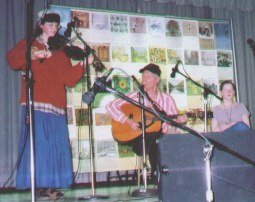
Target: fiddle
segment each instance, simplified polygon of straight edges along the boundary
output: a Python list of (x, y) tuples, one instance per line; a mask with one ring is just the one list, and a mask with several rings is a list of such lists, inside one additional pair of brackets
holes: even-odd
[(54, 52), (61, 50), (63, 50), (67, 56), (68, 57), (74, 60), (84, 60), (84, 58), (89, 56), (91, 54), (93, 55), (94, 59), (92, 63), (97, 73), (98, 72), (102, 72), (105, 68), (101, 61), (99, 59), (95, 54), (95, 50), (91, 49), (87, 44), (85, 49), (81, 49), (80, 47), (72, 45), (71, 42), (75, 40), (77, 38), (70, 40), (64, 36), (60, 35), (61, 34), (57, 34), (53, 37), (50, 37), (48, 40), (49, 49), (54, 55)]
[(61, 50), (63, 50), (67, 56), (68, 57), (74, 60), (82, 60), (90, 54), (90, 53), (82, 49), (77, 46), (72, 45), (70, 44), (70, 40), (63, 36), (58, 34), (57, 33), (54, 37), (50, 37), (48, 40), (49, 49), (54, 55), (54, 52)]
[(39, 51), (37, 47), (32, 47), (31, 50), (31, 59), (34, 60), (39, 59), (40, 62), (44, 62), (45, 59), (50, 57), (55, 53), (58, 51), (62, 50), (67, 56), (68, 57), (74, 60), (84, 60), (84, 58), (87, 58), (91, 53), (91, 56), (92, 54), (94, 59), (92, 63), (94, 67), (96, 72), (102, 72), (105, 68), (101, 61), (99, 59), (95, 54), (95, 51), (92, 49), (87, 45), (86, 44), (86, 49), (84, 50), (77, 46), (75, 46), (71, 44), (76, 38), (70, 40), (64, 36), (57, 34), (53, 37), (49, 37), (47, 45), (48, 45), (48, 50), (40, 50)]

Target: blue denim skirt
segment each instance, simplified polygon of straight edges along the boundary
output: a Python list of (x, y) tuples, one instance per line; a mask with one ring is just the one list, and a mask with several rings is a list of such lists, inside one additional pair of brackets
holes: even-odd
[[(35, 168), (35, 184), (36, 188), (69, 188), (73, 182), (72, 161), (70, 144), (69, 140), (67, 124), (65, 115), (58, 115), (51, 113), (47, 113), (36, 110), (34, 112), (34, 146)], [(25, 189), (31, 187), (30, 176), (30, 134), (25, 123), (25, 107), (22, 107), (21, 134), (19, 142), (19, 157), (20, 161), (17, 168), (16, 183), (16, 189)]]

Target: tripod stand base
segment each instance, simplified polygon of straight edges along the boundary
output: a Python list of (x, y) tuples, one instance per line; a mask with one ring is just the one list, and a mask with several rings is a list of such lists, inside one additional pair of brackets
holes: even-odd
[(157, 189), (137, 189), (132, 192), (132, 197), (142, 197), (157, 196), (158, 194), (158, 193)]
[(109, 199), (109, 196), (103, 195), (89, 195), (91, 196), (78, 197), (78, 200), (84, 200), (99, 199)]

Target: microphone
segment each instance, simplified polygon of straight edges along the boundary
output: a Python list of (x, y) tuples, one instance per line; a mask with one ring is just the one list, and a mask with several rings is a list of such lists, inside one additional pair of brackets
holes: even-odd
[(134, 75), (131, 76), (133, 80), (133, 82), (134, 80), (139, 89), (143, 90), (143, 85), (141, 85)]
[(50, 0), (44, 0), (44, 9), (39, 19), (40, 23), (41, 21), (42, 20), (49, 9), (49, 7), (51, 3), (51, 2), (48, 1)]
[(77, 18), (79, 17), (74, 17), (72, 21), (67, 24), (67, 28), (64, 33), (64, 36), (69, 37), (71, 36), (72, 29), (76, 26), (77, 26), (77, 23), (79, 19)]
[(106, 81), (107, 79), (114, 69), (112, 67), (105, 75), (101, 77), (97, 77), (96, 80), (91, 88), (86, 92), (82, 95), (82, 101), (86, 103), (87, 104), (91, 104), (94, 100), (95, 97), (97, 93), (100, 89), (104, 88), (105, 84), (106, 86)]
[(48, 10), (49, 9), (49, 5), (52, 3), (48, 0), (45, 0), (44, 4), (45, 2), (44, 6), (44, 10)]
[(255, 44), (254, 40), (249, 38), (247, 41), (247, 43), (251, 46), (249, 47), (253, 50), (255, 50)]
[(142, 104), (144, 102), (143, 97), (144, 97), (146, 92), (144, 90), (144, 86), (141, 84), (139, 82), (133, 74), (132, 76), (131, 76), (133, 80), (136, 84), (136, 86), (137, 86), (139, 90), (138, 97), (140, 103)]
[(104, 79), (102, 80), (106, 81), (106, 80), (110, 75), (114, 69), (115, 68), (112, 68), (109, 70), (108, 71), (104, 76), (98, 78)]
[(100, 89), (96, 82), (95, 82), (92, 87), (93, 88), (91, 88), (86, 92), (82, 95), (82, 101), (86, 103), (87, 104), (91, 104), (94, 100), (96, 94), (99, 89)]
[(172, 68), (172, 73), (170, 75), (171, 78), (174, 78), (176, 73), (177, 71), (178, 73), (178, 66), (180, 62), (181, 64), (181, 60), (178, 60), (174, 68)]

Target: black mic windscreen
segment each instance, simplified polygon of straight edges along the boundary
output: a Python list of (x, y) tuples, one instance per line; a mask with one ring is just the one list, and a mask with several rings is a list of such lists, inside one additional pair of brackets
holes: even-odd
[(250, 44), (254, 44), (254, 40), (253, 40), (249, 38), (248, 40), (247, 38), (247, 43)]
[(95, 95), (94, 91), (92, 89), (86, 92), (82, 95), (82, 101), (87, 104), (89, 104), (93, 102)]
[(65, 38), (66, 37), (70, 37), (71, 35), (71, 30), (72, 32), (71, 27), (68, 26), (65, 32), (64, 33)]
[(172, 68), (172, 73), (170, 75), (171, 78), (174, 78), (176, 73), (176, 72), (175, 68)]
[(255, 41), (249, 38), (247, 41), (247, 42), (253, 50), (254, 48), (255, 50)]

